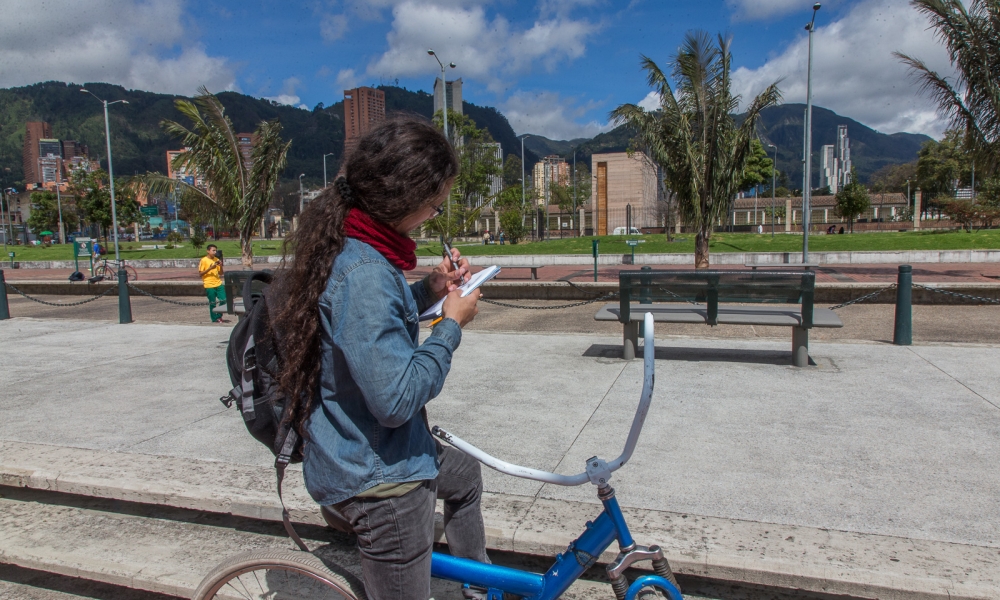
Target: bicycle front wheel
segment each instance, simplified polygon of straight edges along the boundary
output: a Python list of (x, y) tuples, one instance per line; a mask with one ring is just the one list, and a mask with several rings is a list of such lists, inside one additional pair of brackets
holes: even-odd
[(95, 268), (94, 272), (95, 276), (99, 276), (112, 281), (116, 280), (116, 274), (114, 270), (104, 265), (102, 265)]
[(298, 599), (307, 600), (366, 600), (363, 583), (353, 575), (334, 565), (328, 565), (309, 553), (278, 550), (257, 550), (234, 556), (214, 568), (201, 583), (193, 596), (193, 600), (232, 598), (251, 600)]
[(138, 274), (135, 268), (129, 265), (125, 265), (124, 268), (126, 272), (128, 277), (127, 281), (136, 281), (138, 278)]

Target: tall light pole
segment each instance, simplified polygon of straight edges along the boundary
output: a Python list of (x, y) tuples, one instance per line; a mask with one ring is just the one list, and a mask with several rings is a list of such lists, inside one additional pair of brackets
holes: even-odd
[(327, 186), (327, 179), (326, 158), (329, 156), (334, 155), (334, 153), (328, 153), (323, 155), (323, 178), (324, 186), (323, 184), (324, 190)]
[(807, 102), (805, 127), (806, 131), (805, 158), (805, 171), (803, 195), (803, 252), (802, 263), (808, 262), (808, 243), (811, 202), (811, 121), (812, 112), (811, 79), (812, 53), (816, 14), (822, 5), (818, 2), (813, 5), (812, 21), (806, 26), (808, 33), (807, 90)]
[(119, 245), (118, 240), (118, 227), (116, 211), (115, 190), (113, 173), (108, 112), (108, 106), (112, 104), (121, 103), (128, 104), (128, 100), (118, 100), (110, 102), (102, 99), (85, 89), (81, 88), (80, 92), (90, 94), (103, 103), (106, 135), (106, 143), (108, 155), (108, 171), (110, 186), (110, 194), (113, 223), (113, 237), (115, 249), (115, 257), (116, 261), (120, 261)]
[(772, 190), (771, 213), (771, 235), (773, 240), (774, 234), (774, 224), (775, 202), (776, 171), (777, 151), (777, 146), (773, 144), (767, 144), (767, 146), (774, 149), (774, 158), (772, 166)]
[(522, 203), (521, 207), (522, 217), (522, 228), (524, 224), (526, 217), (524, 213), (524, 207), (526, 202), (525, 189), (525, 173), (524, 150), (524, 140), (531, 136), (527, 135), (521, 135), (521, 152), (522, 174), (521, 182), (522, 184)]
[[(9, 224), (10, 219), (9, 200), (9, 193), (7, 188), (0, 189), (0, 221), (4, 221), (4, 204), (7, 204), (7, 216), (6, 218)], [(0, 222), (0, 225), (3, 225), (5, 259), (7, 256), (7, 249), (9, 233), (7, 224)]]
[(302, 179), (305, 175), (304, 173), (298, 176), (300, 201), (299, 208), (299, 213), (300, 219), (304, 209), (304, 199)]
[[(428, 49), (427, 53), (433, 57), (438, 63), (441, 69), (442, 95), (443, 134), (450, 141), (448, 134), (448, 111), (447, 92), (446, 71), (445, 66), (436, 54), (433, 49)], [(451, 218), (451, 198), (446, 199), (448, 240), (450, 243), (451, 237), (450, 235), (452, 223)], [(453, 62), (447, 64), (452, 69), (456, 68), (456, 64)]]
[(57, 206), (59, 222), (59, 237), (61, 245), (66, 243), (63, 219), (61, 205), (61, 196), (60, 187), (58, 179), (56, 184), (57, 198)]

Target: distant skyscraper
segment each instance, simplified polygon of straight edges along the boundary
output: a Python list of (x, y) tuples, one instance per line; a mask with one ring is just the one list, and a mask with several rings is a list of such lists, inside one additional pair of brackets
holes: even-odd
[(244, 166), (248, 173), (252, 170), (252, 151), (256, 138), (255, 134), (247, 133), (239, 133), (237, 136), (238, 145)]
[(832, 145), (823, 145), (821, 149), (820, 158), (820, 188), (828, 187), (833, 194), (837, 194), (839, 181), (838, 174), (838, 160), (836, 157), (836, 146)]
[(38, 163), (36, 175), (40, 178), (34, 183), (49, 184), (57, 184), (62, 182), (62, 144), (58, 139), (45, 138), (38, 140)]
[(360, 87), (355, 89), (344, 91), (344, 113), (345, 135), (344, 156), (353, 150), (360, 138), (377, 124), (385, 120), (385, 92), (368, 87)]
[(449, 110), (463, 115), (463, 104), (462, 89), (463, 83), (461, 78), (453, 81), (447, 81), (445, 86), (446, 92), (441, 85), (441, 78), (436, 78), (434, 85), (434, 104), (433, 109), (435, 114), (442, 110), (443, 104), (444, 92), (447, 96), (447, 105)]
[(536, 163), (533, 170), (534, 187), (538, 195), (540, 205), (544, 206), (550, 203), (551, 190), (550, 185), (555, 184), (564, 185), (569, 181), (570, 173), (569, 165), (564, 158), (556, 155), (549, 155)]
[(837, 155), (839, 171), (838, 174), (838, 189), (842, 189), (847, 184), (851, 182), (851, 170), (850, 145), (846, 125), (839, 125), (837, 133)]
[(39, 144), (40, 140), (53, 137), (50, 124), (43, 122), (27, 122), (25, 126), (25, 133), (23, 145), (22, 166), (26, 185), (38, 184), (42, 182), (42, 178), (39, 168)]

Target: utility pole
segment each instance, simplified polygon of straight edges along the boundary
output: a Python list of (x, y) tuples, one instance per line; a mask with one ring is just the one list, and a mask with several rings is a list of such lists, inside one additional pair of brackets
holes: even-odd
[(808, 243), (811, 202), (811, 120), (812, 112), (811, 77), (813, 38), (816, 14), (822, 5), (818, 2), (813, 5), (812, 21), (805, 27), (809, 31), (808, 40), (807, 85), (806, 131), (805, 158), (805, 171), (804, 175), (805, 185), (803, 191), (803, 246), (802, 263), (808, 262)]
[(770, 226), (771, 224), (771, 237), (774, 238), (774, 225), (775, 203), (776, 168), (777, 160), (777, 146), (773, 144), (768, 144), (768, 146), (774, 148), (774, 158), (772, 166), (772, 188), (771, 211)]
[(100, 98), (91, 92), (85, 89), (81, 89), (81, 93), (88, 93), (103, 103), (104, 111), (106, 141), (108, 156), (108, 172), (110, 188), (110, 195), (113, 223), (113, 237), (115, 249), (115, 260), (120, 263), (120, 259), (118, 235), (118, 224), (117, 219), (114, 181), (110, 140), (110, 135), (108, 111), (109, 104), (121, 103), (128, 104), (128, 100), (120, 100), (109, 102)]

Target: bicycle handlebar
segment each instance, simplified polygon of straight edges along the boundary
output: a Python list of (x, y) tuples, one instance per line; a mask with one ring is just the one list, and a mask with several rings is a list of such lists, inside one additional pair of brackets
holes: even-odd
[[(590, 475), (586, 472), (575, 475), (563, 475), (513, 464), (496, 458), (435, 425), (430, 432), (435, 436), (497, 471), (517, 477), (565, 486), (577, 486), (590, 481)], [(606, 465), (612, 473), (625, 465), (632, 456), (650, 406), (655, 382), (653, 315), (646, 312), (644, 319), (644, 376), (641, 396), (622, 454)]]

